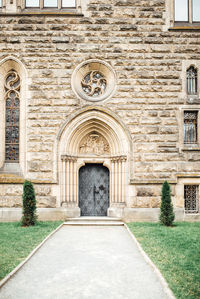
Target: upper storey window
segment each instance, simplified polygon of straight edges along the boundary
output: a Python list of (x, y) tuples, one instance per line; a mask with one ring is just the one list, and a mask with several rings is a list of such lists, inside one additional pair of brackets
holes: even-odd
[(26, 0), (26, 8), (75, 8), (76, 6), (76, 0), (42, 0)]
[(187, 94), (190, 95), (197, 95), (197, 69), (196, 69), (192, 66), (190, 66), (187, 70)]
[(174, 21), (177, 22), (184, 22), (191, 23), (200, 22), (200, 0), (174, 0)]

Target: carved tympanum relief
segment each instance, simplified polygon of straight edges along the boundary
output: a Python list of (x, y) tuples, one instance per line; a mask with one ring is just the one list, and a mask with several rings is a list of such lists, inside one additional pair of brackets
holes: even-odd
[(108, 143), (104, 137), (100, 134), (96, 132), (92, 132), (85, 136), (80, 143), (79, 149), (79, 153), (84, 154), (93, 154), (98, 155), (109, 154), (110, 152), (110, 148)]

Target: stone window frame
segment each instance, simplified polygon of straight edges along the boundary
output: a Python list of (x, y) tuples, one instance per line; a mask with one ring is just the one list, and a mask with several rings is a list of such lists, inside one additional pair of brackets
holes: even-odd
[[(15, 57), (9, 56), (0, 61), (0, 109), (1, 119), (0, 134), (0, 138), (2, 141), (0, 149), (0, 173), (20, 173), (26, 175), (27, 171), (26, 152), (26, 120), (27, 116), (26, 115), (28, 95), (27, 88), (27, 84), (28, 80), (27, 72), (23, 64)], [(20, 143), (19, 148), (19, 161), (13, 162), (15, 161), (9, 162), (5, 160), (5, 125), (6, 127), (5, 111), (6, 107), (5, 102), (5, 96), (4, 81), (9, 70), (14, 69), (19, 75), (21, 80), (20, 97), (20, 118), (19, 116), (20, 121), (19, 125), (20, 129), (19, 134), (19, 139)]]
[[(184, 100), (185, 102), (185, 104), (200, 104), (200, 88), (199, 79), (200, 79), (199, 75), (200, 65), (200, 61), (194, 60), (183, 60), (182, 63), (181, 82), (182, 80), (182, 91), (180, 95)], [(187, 71), (192, 65), (197, 71), (197, 93), (193, 95), (188, 94), (187, 89)]]
[(40, 7), (27, 7), (26, 4), (26, 0), (21, 0), (21, 9), (32, 10), (44, 10), (42, 11), (47, 10), (65, 10), (72, 11), (80, 9), (81, 5), (81, 0), (75, 0), (76, 4), (75, 7), (62, 7), (62, 0), (57, 0), (57, 7), (44, 7), (44, 0), (39, 0), (40, 5), (38, 6)]
[[(20, 129), (20, 119), (19, 117), (18, 121), (16, 116), (20, 117), (20, 103), (21, 97), (20, 93), (21, 85), (21, 79), (18, 73), (15, 69), (10, 69), (7, 73), (4, 79), (4, 85), (5, 103), (6, 107), (5, 108), (5, 157), (5, 163), (19, 163), (20, 140), (20, 133), (19, 135)], [(15, 121), (12, 122), (9, 118), (9, 114), (13, 116), (13, 111), (15, 116)], [(16, 103), (13, 106), (12, 104), (7, 106), (7, 101), (9, 101), (10, 99), (12, 103)], [(13, 144), (13, 140), (11, 136), (9, 136), (13, 134), (15, 134), (14, 140), (15, 142)], [(15, 148), (19, 149), (15, 151), (14, 154), (12, 153), (14, 148)], [(12, 149), (8, 151), (6, 150), (7, 146)], [(15, 94), (14, 99), (12, 99), (11, 94)], [(10, 80), (7, 78), (11, 78)], [(14, 85), (17, 84), (16, 86)], [(8, 121), (6, 120), (9, 119)]]
[(188, 0), (189, 5), (187, 6), (189, 7), (188, 10), (189, 10), (188, 15), (188, 22), (182, 21), (183, 22), (177, 21), (175, 21), (175, 9), (174, 0), (166, 0), (165, 3), (165, 11), (164, 16), (166, 20), (165, 24), (163, 27), (163, 31), (174, 30), (200, 30), (200, 22), (193, 22), (192, 19), (192, 0)]
[(7, 16), (14, 15), (34, 15), (34, 16), (47, 14), (48, 15), (63, 15), (76, 16), (80, 17), (85, 16), (87, 17), (89, 13), (87, 10), (87, 5), (90, 0), (76, 0), (76, 7), (74, 8), (62, 8), (61, 5), (61, 1), (63, 0), (58, 0), (59, 4), (60, 3), (58, 7), (47, 7), (43, 8), (43, 0), (40, 0), (40, 7), (26, 7), (25, 2), (27, 0), (14, 0), (10, 1), (2, 0), (2, 7), (0, 7), (0, 15), (9, 15)]
[[(185, 105), (185, 106), (179, 108), (178, 114), (177, 117), (179, 124), (179, 150), (182, 151), (200, 151), (200, 107), (196, 105), (194, 106), (189, 105)], [(184, 112), (187, 112), (185, 111), (197, 112), (197, 142), (195, 143), (184, 143)]]
[[(198, 92), (198, 70), (194, 65), (190, 65), (190, 66), (186, 71), (186, 81), (187, 85), (186, 90), (187, 88), (187, 95), (190, 96), (196, 96)], [(188, 89), (188, 80), (189, 82), (189, 86), (190, 86)], [(192, 74), (192, 79), (191, 76), (191, 72)], [(189, 75), (189, 79), (188, 77)]]
[[(199, 201), (200, 197), (199, 184), (184, 184), (184, 209), (186, 214), (199, 214)], [(196, 188), (196, 205), (197, 209), (195, 210), (189, 210), (185, 209), (185, 203), (187, 199), (186, 197), (185, 199), (185, 187), (188, 186), (195, 186)], [(197, 211), (196, 213), (193, 211)]]
[[(200, 176), (196, 174), (192, 174), (192, 173), (188, 175), (183, 175), (179, 174), (178, 177), (177, 183), (175, 189), (176, 197), (175, 195), (176, 207), (178, 209), (183, 209), (185, 216), (186, 217), (190, 217), (190, 215), (199, 215), (200, 213)], [(198, 213), (185, 213), (185, 205), (184, 186), (186, 185), (197, 185), (198, 187), (198, 200), (199, 198), (198, 207)]]
[[(198, 141), (198, 111), (189, 110), (184, 110), (184, 145), (189, 145), (194, 144), (196, 145)], [(189, 112), (191, 116), (192, 115), (196, 117), (195, 118), (192, 118), (193, 122), (191, 122), (191, 118), (189, 118), (189, 126), (188, 123), (188, 118), (185, 118), (185, 114), (188, 114)], [(195, 133), (192, 139), (191, 135), (191, 128), (193, 128), (193, 132), (195, 132)], [(188, 126), (189, 128), (190, 134), (185, 134), (185, 133), (186, 128), (188, 133)], [(193, 125), (190, 124), (193, 123)], [(189, 141), (187, 140), (190, 139)]]

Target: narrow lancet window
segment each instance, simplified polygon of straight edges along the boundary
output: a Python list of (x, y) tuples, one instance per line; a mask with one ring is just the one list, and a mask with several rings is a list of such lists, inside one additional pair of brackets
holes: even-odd
[(187, 144), (192, 144), (197, 143), (197, 111), (185, 111), (184, 114), (184, 143)]
[(197, 93), (197, 71), (192, 65), (187, 71), (187, 94), (190, 95), (196, 95)]
[(19, 97), (20, 87), (20, 78), (18, 74), (15, 70), (10, 70), (7, 74), (5, 82), (5, 92), (6, 112), (6, 116), (5, 139), (5, 158), (6, 162), (15, 162), (19, 161), (19, 127), (20, 105), (20, 101)]

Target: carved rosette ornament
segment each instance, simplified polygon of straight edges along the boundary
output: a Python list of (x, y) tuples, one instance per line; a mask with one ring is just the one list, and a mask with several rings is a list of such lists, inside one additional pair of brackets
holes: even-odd
[(101, 101), (110, 98), (113, 94), (115, 90), (116, 86), (116, 77), (115, 73), (110, 64), (109, 64), (104, 61), (96, 59), (92, 59), (83, 62), (77, 66), (72, 75), (71, 85), (74, 92), (80, 99), (93, 102)]
[(94, 70), (95, 71), (91, 71), (82, 79), (81, 83), (83, 91), (89, 96), (92, 97), (96, 97), (101, 95), (105, 92), (107, 84), (107, 79), (106, 81), (105, 76), (98, 71)]
[(81, 142), (80, 141), (79, 152), (81, 154), (88, 154), (101, 155), (105, 155), (110, 153), (110, 149), (109, 145), (107, 141), (101, 134), (94, 132), (92, 132), (83, 138)]

